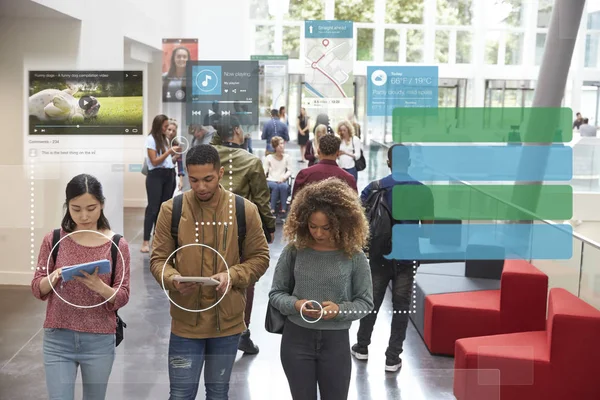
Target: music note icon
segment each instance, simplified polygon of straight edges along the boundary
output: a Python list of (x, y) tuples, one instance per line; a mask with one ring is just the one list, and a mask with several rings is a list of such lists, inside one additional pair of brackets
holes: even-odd
[(203, 87), (206, 87), (208, 85), (208, 81), (212, 79), (213, 78), (209, 75), (206, 75), (205, 78), (205, 80), (201, 83)]

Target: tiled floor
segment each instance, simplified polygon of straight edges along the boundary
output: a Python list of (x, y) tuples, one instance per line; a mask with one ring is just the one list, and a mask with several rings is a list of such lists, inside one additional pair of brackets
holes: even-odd
[[(109, 384), (107, 399), (144, 400), (168, 398), (167, 352), (170, 321), (168, 300), (148, 270), (148, 256), (140, 253), (143, 209), (125, 209), (125, 236), (131, 245), (131, 300), (120, 314), (127, 323), (124, 342), (117, 349), (117, 356)], [(384, 373), (385, 351), (389, 334), (391, 300), (386, 298), (375, 329), (369, 362), (353, 361), (353, 372), (349, 399), (356, 400), (406, 399), (417, 400), (454, 399), (452, 394), (453, 358), (431, 356), (413, 326), (409, 324), (401, 373), (396, 374)], [(0, 400), (47, 399), (41, 349), (42, 343), (41, 328), (45, 313), (45, 304), (35, 299), (27, 287), (3, 287), (0, 291)], [(231, 379), (230, 400), (287, 400), (291, 397), (279, 358), (280, 336), (266, 333), (263, 327), (268, 294), (274, 268), (283, 246), (279, 230), (275, 242), (271, 247), (271, 267), (257, 284), (251, 329), (253, 340), (262, 348), (257, 356), (245, 356), (238, 354)], [(384, 151), (380, 151), (378, 160), (368, 160), (366, 165), (375, 167), (359, 173), (359, 189), (363, 188), (369, 180), (387, 174)], [(351, 328), (351, 337), (355, 339), (358, 322)], [(78, 385), (76, 398), (81, 399), (81, 389)], [(292, 155), (298, 157), (298, 150), (291, 148)], [(197, 398), (204, 398), (202, 390)]]

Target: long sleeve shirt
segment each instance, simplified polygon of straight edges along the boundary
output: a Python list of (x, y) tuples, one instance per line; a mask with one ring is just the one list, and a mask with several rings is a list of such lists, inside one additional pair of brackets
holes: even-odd
[[(292, 322), (298, 325), (309, 329), (326, 330), (336, 330), (349, 329), (353, 320), (357, 320), (368, 315), (374, 308), (372, 282), (370, 269), (367, 258), (363, 252), (356, 253), (351, 257), (346, 256), (343, 252), (338, 250), (328, 251), (319, 251), (309, 248), (297, 250), (294, 263), (291, 245), (287, 245), (282, 252), (277, 264), (269, 297), (272, 305), (276, 308)], [(319, 302), (322, 306), (323, 301), (331, 301), (339, 306), (339, 312), (336, 317), (330, 320), (320, 320), (314, 323), (306, 322), (295, 308), (295, 302), (301, 299), (308, 299)], [(294, 277), (294, 284), (292, 287), (291, 276), (292, 272)]]
[(339, 167), (335, 161), (331, 160), (320, 160), (318, 163), (310, 167), (300, 170), (294, 181), (293, 196), (295, 196), (305, 185), (332, 177), (336, 177), (343, 180), (353, 189), (358, 193), (356, 181), (353, 176)]
[[(127, 304), (129, 300), (130, 266), (130, 253), (127, 241), (122, 237), (119, 242), (120, 253), (117, 259), (117, 265), (110, 268), (115, 268), (115, 280), (111, 287), (117, 290), (114, 303), (109, 302), (100, 295), (89, 289), (83, 283), (73, 280), (66, 282), (60, 280), (54, 289), (43, 297), (40, 291), (40, 281), (58, 268), (107, 259), (112, 261), (111, 254), (112, 241), (99, 246), (92, 247), (80, 245), (70, 236), (61, 241), (55, 265), (51, 256), (52, 248), (52, 231), (44, 237), (40, 248), (36, 270), (31, 285), (33, 295), (40, 300), (48, 300), (46, 315), (43, 327), (48, 328), (67, 329), (80, 332), (108, 334), (114, 334), (116, 330), (116, 324), (115, 311)], [(111, 285), (111, 273), (98, 275), (106, 285)], [(68, 234), (61, 229), (61, 238)]]
[(283, 154), (283, 158), (280, 160), (276, 158), (274, 154), (271, 154), (264, 158), (263, 167), (268, 181), (280, 182), (281, 181), (285, 181), (292, 175), (290, 158), (289, 154)]

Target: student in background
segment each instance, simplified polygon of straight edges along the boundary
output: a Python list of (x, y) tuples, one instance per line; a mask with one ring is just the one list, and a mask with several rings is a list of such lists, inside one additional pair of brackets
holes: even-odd
[(289, 123), (285, 106), (281, 106), (279, 109), (279, 117), (281, 121), (289, 127)]
[(362, 144), (359, 138), (355, 136), (353, 125), (347, 121), (343, 121), (338, 124), (337, 132), (341, 140), (341, 142), (338, 160), (338, 165), (353, 176), (358, 181), (358, 172), (356, 168), (356, 161), (360, 159), (362, 147)]
[[(285, 143), (281, 137), (276, 136), (270, 141), (276, 152), (265, 157), (263, 166), (267, 179), (268, 186), (271, 191), (271, 210), (273, 214), (279, 213), (285, 214), (287, 210), (287, 200), (290, 187), (287, 180), (292, 175), (290, 158), (289, 154), (285, 154)], [(276, 209), (278, 199), (279, 200), (280, 210)]]
[[(182, 156), (181, 154), (176, 154), (172, 156), (172, 161), (176, 162), (178, 179), (177, 184), (177, 189), (181, 192), (183, 185), (183, 178), (185, 175)], [(170, 118), (169, 123), (167, 130), (167, 137), (169, 141), (169, 146), (171, 147), (175, 146), (176, 147), (181, 145), (176, 139), (177, 135), (178, 125), (176, 121)]]
[(305, 151), (307, 143), (309, 140), (309, 118), (306, 114), (306, 111), (304, 107), (302, 107), (299, 115), (297, 120), (298, 138), (298, 142), (300, 149), (301, 158), (298, 162), (306, 162), (305, 155)]
[(589, 125), (589, 119), (587, 118), (583, 118), (582, 123), (579, 128), (580, 136), (583, 137), (596, 137), (597, 132), (597, 128), (595, 126)]
[(289, 133), (287, 125), (280, 120), (279, 112), (276, 108), (271, 111), (271, 120), (264, 124), (261, 139), (266, 141), (266, 146), (265, 155), (268, 155), (274, 153), (274, 150), (271, 145), (271, 139), (276, 136), (279, 136), (283, 138), (285, 142), (289, 142)]
[(146, 178), (146, 189), (148, 201), (145, 214), (144, 225), (143, 242), (141, 250), (142, 253), (148, 253), (150, 249), (149, 243), (153, 227), (157, 219), (161, 204), (165, 201), (172, 198), (175, 188), (176, 183), (175, 174), (175, 166), (172, 160), (172, 156), (181, 152), (181, 147), (177, 146), (173, 147), (169, 146), (169, 142), (166, 135), (169, 123), (167, 115), (158, 115), (153, 119), (152, 129), (146, 140), (146, 143), (148, 174)]
[(318, 162), (318, 158), (319, 140), (327, 134), (327, 126), (323, 125), (318, 125), (315, 130), (314, 139), (308, 141), (306, 147), (304, 157), (308, 162), (308, 167), (312, 166)]
[(128, 243), (123, 237), (119, 241), (118, 248), (121, 255), (117, 257), (116, 265), (110, 265), (115, 272), (113, 283), (110, 274), (86, 273), (67, 282), (62, 281), (62, 267), (107, 259), (112, 261), (111, 250), (114, 245), (110, 238), (114, 236), (109, 223), (103, 212), (105, 200), (100, 182), (91, 175), (82, 174), (73, 178), (66, 186), (66, 211), (61, 224), (59, 244), (55, 262), (52, 255), (53, 232), (48, 233), (43, 239), (38, 256), (37, 266), (31, 286), (34, 297), (48, 302), (44, 324), (43, 349), (47, 389), (50, 400), (63, 400), (74, 399), (75, 385), (78, 369), (81, 369), (84, 399), (104, 400), (115, 356), (116, 311), (125, 306), (129, 302), (130, 268), (130, 255)]
[[(271, 304), (287, 317), (281, 341), (281, 361), (294, 399), (317, 399), (317, 389), (323, 400), (346, 400), (348, 395), (352, 365), (350, 352), (349, 331), (352, 321), (362, 318), (373, 309), (372, 283), (367, 259), (362, 249), (367, 243), (369, 227), (357, 194), (344, 182), (335, 177), (308, 186), (301, 190), (294, 202), (284, 226), (284, 237), (289, 243), (284, 249), (278, 261), (269, 295)], [(289, 277), (294, 274), (294, 285)]]

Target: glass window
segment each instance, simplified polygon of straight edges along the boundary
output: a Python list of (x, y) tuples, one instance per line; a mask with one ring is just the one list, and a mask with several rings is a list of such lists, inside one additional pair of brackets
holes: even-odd
[(282, 50), (284, 55), (288, 55), (289, 59), (299, 59), (300, 51), (300, 37), (301, 31), (299, 26), (283, 26), (283, 39)]
[(321, 20), (325, 18), (325, 11), (324, 0), (289, 0), (289, 11), (284, 17), (284, 19), (297, 21), (314, 20)]
[(597, 11), (593, 11), (589, 12), (588, 17), (588, 24), (587, 28), (590, 29), (596, 30), (600, 30), (600, 10), (595, 10)]
[(588, 68), (594, 68), (598, 67), (599, 58), (600, 42), (600, 34), (587, 34), (586, 37), (585, 67)]
[(269, 20), (274, 18), (269, 13), (268, 0), (250, 0), (250, 19), (254, 19)]
[(385, 29), (384, 38), (384, 61), (389, 62), (399, 62), (399, 57), (400, 35), (398, 31), (393, 29)]
[(553, 6), (554, 0), (539, 0), (537, 20), (537, 26), (541, 28), (545, 28), (549, 27)]
[(348, 20), (356, 22), (374, 22), (374, 0), (335, 0), (335, 20)]
[(521, 65), (523, 61), (524, 37), (524, 33), (506, 33), (506, 38), (505, 65)]
[(522, 4), (525, 0), (488, 0), (486, 7), (486, 26), (498, 26), (521, 27), (523, 22), (523, 15)]
[(496, 31), (492, 31), (487, 33), (486, 38), (485, 61), (486, 64), (494, 65), (498, 64), (499, 39), (500, 32)]
[(437, 6), (436, 23), (439, 25), (471, 25), (473, 20), (473, 0), (437, 0)]
[(437, 30), (435, 37), (435, 60), (439, 63), (448, 63), (449, 53), (449, 31), (443, 31)]
[(424, 40), (424, 35), (422, 30), (416, 29), (407, 29), (407, 36), (406, 40), (407, 46), (406, 62), (417, 63), (422, 63), (424, 58), (423, 54)]
[(471, 32), (465, 31), (457, 31), (456, 44), (456, 64), (467, 64), (471, 63), (472, 34)]
[(545, 33), (537, 33), (536, 38), (535, 62), (535, 65), (541, 65), (542, 60), (544, 51), (546, 38), (547, 34)]
[(258, 54), (265, 55), (274, 54), (274, 42), (273, 40), (275, 31), (274, 26), (266, 25), (257, 25), (255, 28), (255, 53)]
[(395, 24), (423, 24), (424, 2), (426, 0), (386, 0), (386, 11), (385, 22)]
[(373, 61), (373, 55), (374, 29), (358, 28), (357, 31), (357, 61)]

